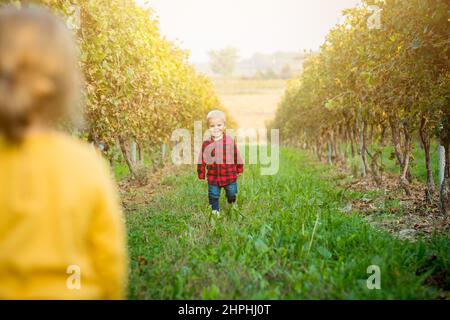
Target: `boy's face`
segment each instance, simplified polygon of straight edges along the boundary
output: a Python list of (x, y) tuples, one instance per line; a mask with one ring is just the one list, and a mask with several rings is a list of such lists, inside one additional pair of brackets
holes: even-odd
[(216, 138), (222, 136), (222, 135), (225, 130), (225, 123), (223, 119), (219, 118), (210, 118), (208, 122), (208, 126), (211, 136), (215, 137)]

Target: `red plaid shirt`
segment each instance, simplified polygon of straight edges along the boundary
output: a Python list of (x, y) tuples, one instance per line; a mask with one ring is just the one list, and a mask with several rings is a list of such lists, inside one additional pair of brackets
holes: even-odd
[(238, 174), (243, 174), (243, 163), (234, 139), (224, 133), (222, 140), (215, 141), (211, 138), (203, 142), (201, 151), (199, 155), (197, 170), (199, 179), (205, 179), (205, 168), (207, 168), (207, 179), (209, 184), (213, 185), (224, 186), (236, 181)]

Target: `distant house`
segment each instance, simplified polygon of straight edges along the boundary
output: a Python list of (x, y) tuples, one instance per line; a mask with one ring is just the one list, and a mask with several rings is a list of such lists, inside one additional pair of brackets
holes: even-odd
[[(254, 77), (259, 73), (270, 74), (276, 77), (285, 78), (291, 75), (300, 73), (302, 70), (303, 63), (307, 54), (300, 52), (283, 52), (279, 51), (272, 54), (266, 54), (256, 53), (250, 58), (239, 61), (233, 73), (234, 76), (243, 77)], [(214, 74), (209, 67), (209, 63), (195, 64), (197, 70), (202, 73), (213, 76)]]
[(277, 52), (273, 54), (264, 54), (256, 53), (251, 58), (239, 61), (235, 71), (235, 75), (240, 76), (245, 76), (250, 77), (254, 75), (258, 72), (271, 72), (281, 76), (283, 71), (288, 66), (292, 73), (299, 73), (302, 69), (303, 62), (306, 56), (302, 53), (282, 52)]

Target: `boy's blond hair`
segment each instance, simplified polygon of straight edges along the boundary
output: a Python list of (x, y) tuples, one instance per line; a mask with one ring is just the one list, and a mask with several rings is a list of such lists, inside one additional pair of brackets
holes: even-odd
[(28, 127), (34, 122), (43, 123), (47, 125), (57, 123), (63, 119), (75, 120), (81, 114), (80, 110), (76, 110), (80, 96), (81, 78), (78, 68), (78, 56), (73, 36), (62, 22), (48, 11), (42, 8), (27, 8), (19, 9), (12, 7), (0, 8), (0, 132), (9, 142), (20, 142), (23, 138)]
[(207, 115), (207, 123), (209, 124), (210, 119), (215, 118), (217, 118), (222, 119), (226, 124), (226, 120), (225, 113), (223, 111), (217, 110), (211, 110)]

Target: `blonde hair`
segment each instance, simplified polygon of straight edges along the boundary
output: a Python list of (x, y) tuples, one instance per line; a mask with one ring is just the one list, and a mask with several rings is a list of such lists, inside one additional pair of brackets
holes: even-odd
[(78, 56), (74, 40), (71, 34), (64, 24), (47, 10), (40, 8), (32, 8), (18, 9), (11, 7), (0, 9), (0, 132), (9, 142), (18, 142), (22, 141), (27, 128), (35, 121), (49, 125), (54, 124), (63, 119), (75, 120), (76, 112), (75, 108), (80, 97), (81, 77), (78, 68)]
[(226, 120), (225, 113), (223, 111), (217, 110), (211, 110), (207, 115), (207, 122), (209, 125), (209, 120), (213, 118), (218, 118), (223, 120), (225, 124)]

